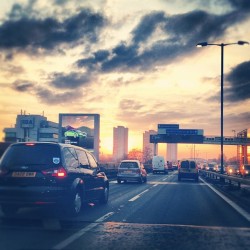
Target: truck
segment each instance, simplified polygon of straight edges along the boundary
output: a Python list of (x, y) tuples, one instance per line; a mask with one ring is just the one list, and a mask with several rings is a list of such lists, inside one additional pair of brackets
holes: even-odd
[(163, 156), (153, 156), (152, 163), (152, 170), (153, 174), (160, 173), (168, 174), (167, 164), (166, 166), (164, 158)]

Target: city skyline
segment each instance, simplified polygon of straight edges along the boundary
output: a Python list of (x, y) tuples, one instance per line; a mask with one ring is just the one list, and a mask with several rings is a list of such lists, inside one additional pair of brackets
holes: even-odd
[[(148, 1), (143, 4), (138, 0), (132, 0), (51, 1), (49, 6), (42, 0), (10, 0), (0, 3), (0, 50), (1, 54), (0, 95), (0, 112), (1, 116), (0, 139), (3, 140), (3, 128), (12, 126), (17, 114), (22, 110), (32, 114), (44, 112), (50, 121), (57, 121), (59, 113), (99, 113), (101, 118), (101, 126), (100, 130), (101, 146), (105, 152), (112, 152), (112, 137), (113, 127), (120, 125), (129, 128), (129, 150), (142, 147), (142, 132), (157, 129), (157, 124), (180, 124), (182, 128), (191, 128), (204, 129), (204, 135), (220, 135), (220, 49), (215, 46), (196, 49), (196, 44), (200, 42), (221, 43), (232, 43), (242, 40), (250, 42), (250, 34), (248, 30), (250, 23), (250, 1), (229, 0), (209, 1), (194, 0), (187, 2), (183, 0), (172, 1), (164, 0)], [(250, 47), (234, 45), (225, 48), (224, 72), (225, 76), (224, 125), (224, 135), (230, 136), (250, 127), (250, 93), (249, 88), (250, 84), (249, 57)], [(199, 154), (217, 157), (220, 153), (219, 146), (198, 145)], [(180, 145), (177, 150), (184, 155), (190, 154), (189, 145)], [(234, 155), (236, 148), (225, 146), (225, 154)], [(159, 145), (159, 152), (166, 152), (165, 145)]]
[[(219, 155), (216, 155), (209, 153), (209, 145), (203, 144), (184, 144), (158, 143), (156, 146), (156, 152), (154, 152), (155, 148), (154, 144), (150, 142), (150, 135), (154, 135), (158, 132), (155, 130), (144, 131), (141, 136), (142, 140), (138, 147), (128, 148), (129, 134), (129, 128), (119, 125), (113, 128), (113, 134), (112, 141), (113, 145), (112, 152), (105, 151), (102, 147), (102, 140), (100, 137), (100, 145), (95, 147), (100, 149), (100, 155), (112, 156), (115, 160), (126, 157), (127, 154), (134, 150), (145, 151), (148, 159), (150, 154), (152, 157), (154, 154), (163, 156), (166, 160), (175, 161), (178, 159), (189, 158), (195, 158), (212, 159), (219, 158)], [(24, 126), (31, 125), (33, 131), (29, 131), (27, 139), (32, 140), (38, 136), (38, 140), (46, 141), (46, 138), (53, 138), (52, 141), (55, 141), (55, 137), (51, 134), (59, 134), (60, 130), (60, 122), (50, 121), (44, 115), (26, 113), (25, 111), (22, 111), (16, 118), (15, 128), (5, 128), (7, 142), (14, 142), (15, 137), (13, 133), (16, 133), (17, 140), (25, 139), (24, 132), (22, 128), (22, 123), (20, 123), (20, 119), (26, 119)], [(226, 158), (232, 158), (236, 156), (237, 146), (227, 146), (225, 153)], [(76, 117), (72, 121), (78, 120), (82, 121), (80, 125), (88, 118), (85, 114), (66, 114), (69, 118)], [(44, 127), (43, 126), (41, 131), (39, 121), (34, 121), (38, 118), (48, 121), (48, 128)], [(98, 114), (88, 114), (88, 116), (98, 116)], [(219, 142), (217, 145), (213, 145), (213, 148), (219, 147)], [(45, 138), (39, 136), (40, 132), (45, 137)], [(27, 121), (33, 122), (28, 125)], [(29, 134), (33, 135), (29, 138)], [(61, 114), (59, 114), (59, 121)], [(82, 117), (85, 119), (78, 119)], [(57, 133), (55, 129), (57, 126)], [(47, 133), (46, 137), (44, 133)], [(236, 136), (235, 132), (233, 136)], [(176, 149), (178, 144), (178, 150)]]

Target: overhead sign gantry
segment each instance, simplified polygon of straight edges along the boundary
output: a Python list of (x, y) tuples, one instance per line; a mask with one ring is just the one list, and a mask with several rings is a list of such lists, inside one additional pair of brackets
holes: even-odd
[(155, 135), (150, 135), (150, 143), (199, 143), (203, 143), (203, 141), (204, 135), (203, 137), (204, 131), (201, 129), (181, 129), (179, 128), (179, 124), (158, 124), (158, 133)]

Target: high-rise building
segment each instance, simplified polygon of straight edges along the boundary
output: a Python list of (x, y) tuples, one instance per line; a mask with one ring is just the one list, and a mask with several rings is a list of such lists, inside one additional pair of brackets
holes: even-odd
[(119, 161), (126, 158), (128, 154), (128, 128), (126, 128), (122, 126), (118, 126), (113, 128), (113, 157), (114, 161)]
[[(143, 154), (144, 162), (146, 162), (151, 159), (153, 158), (154, 152), (156, 156), (158, 153), (158, 144), (156, 144), (150, 143), (150, 135), (154, 135), (157, 134), (157, 131), (153, 130), (148, 130), (150, 131), (145, 131), (143, 134)], [(153, 148), (156, 147), (155, 149)], [(156, 152), (153, 151), (155, 150)]]
[(177, 144), (175, 143), (168, 143), (167, 146), (167, 155), (166, 157), (167, 161), (173, 162), (177, 162), (178, 158), (177, 160)]

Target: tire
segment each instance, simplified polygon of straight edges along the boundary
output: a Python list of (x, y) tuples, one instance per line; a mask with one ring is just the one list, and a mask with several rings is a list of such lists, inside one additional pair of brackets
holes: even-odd
[(104, 189), (99, 200), (100, 204), (107, 204), (108, 203), (109, 195), (109, 187), (106, 185), (104, 188)]
[(117, 179), (117, 183), (120, 184), (121, 184), (121, 180), (119, 179)]
[(3, 205), (5, 204), (1, 205), (1, 209), (5, 216), (10, 217), (8, 216), (13, 216), (18, 212), (19, 208), (18, 206), (12, 205)]
[(82, 207), (82, 196), (79, 189), (75, 189), (77, 190), (74, 190), (71, 196), (70, 198), (69, 196), (69, 203), (66, 209), (67, 209), (67, 211), (70, 216), (74, 216), (74, 217), (79, 215), (81, 211)]

